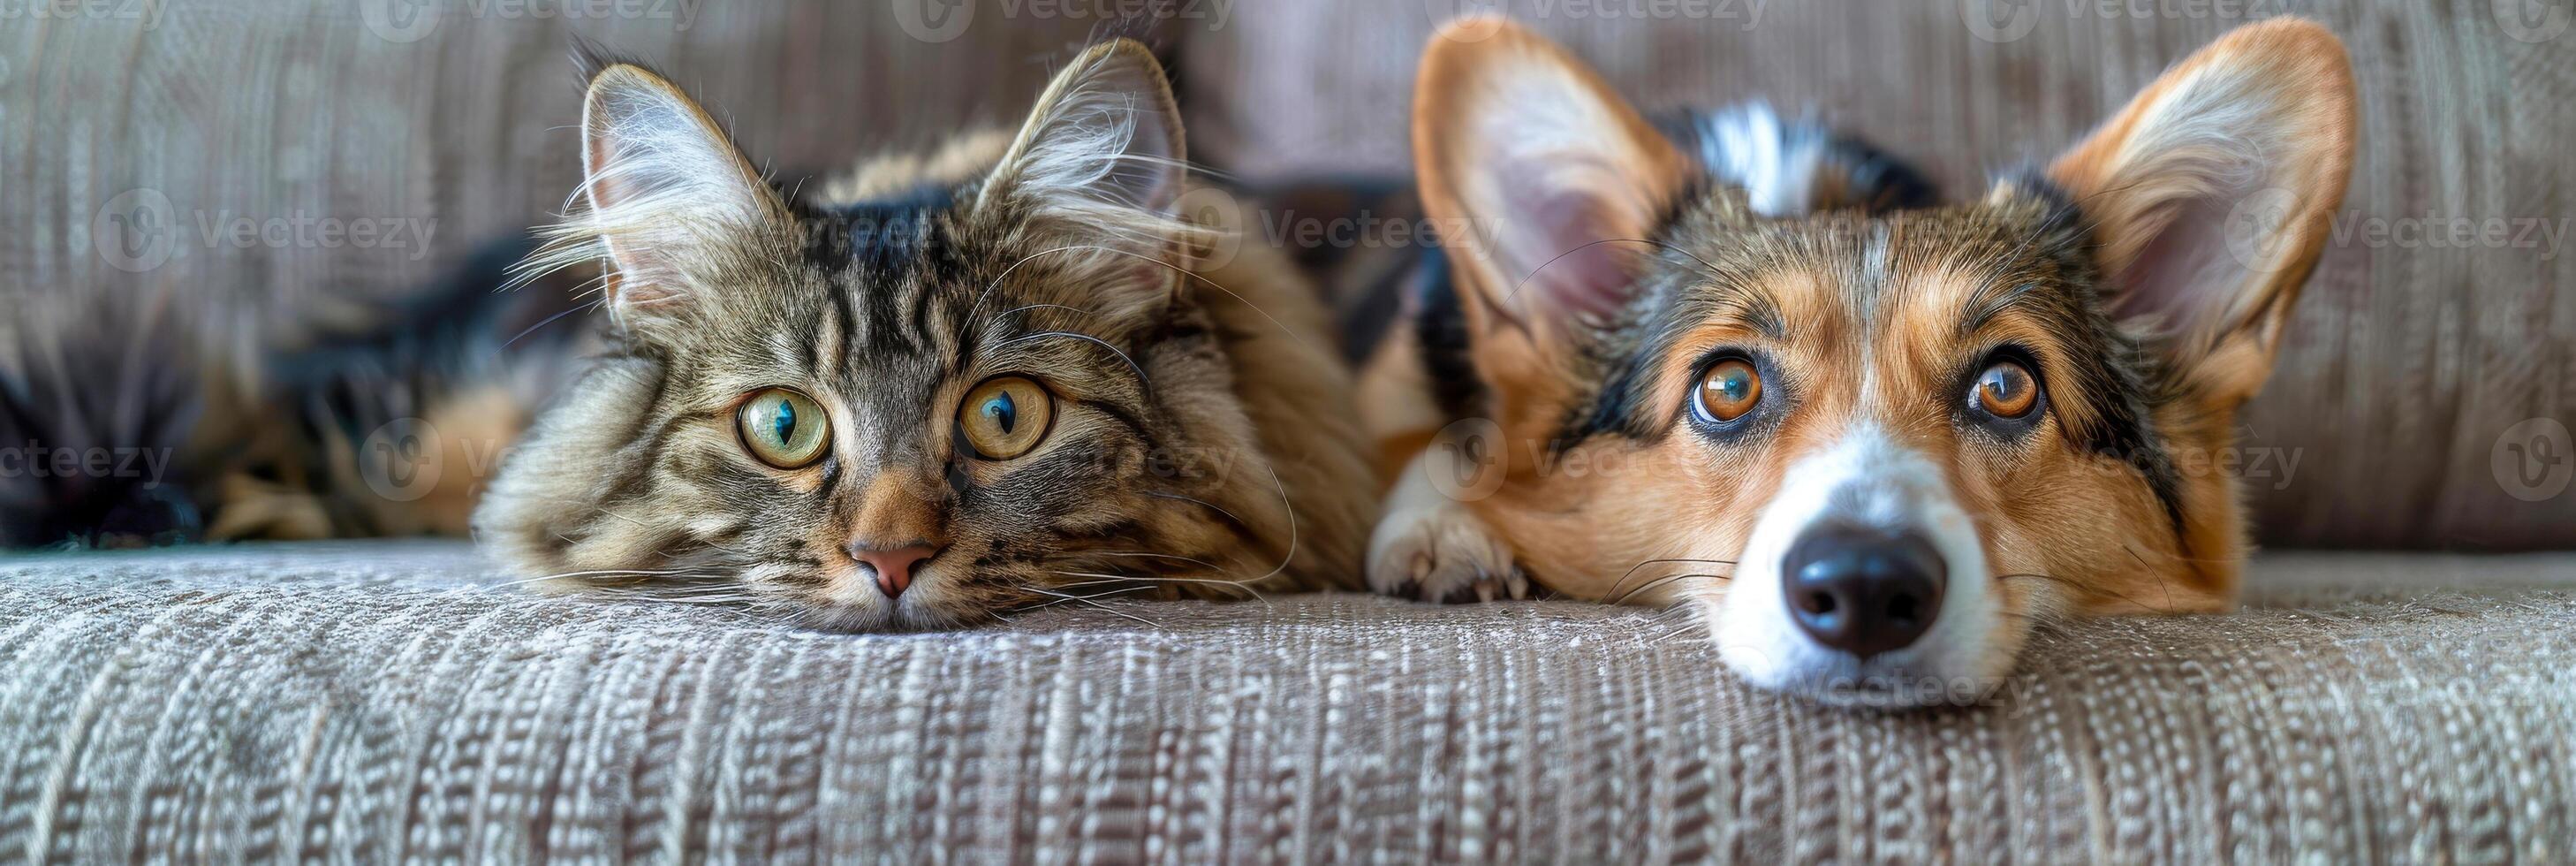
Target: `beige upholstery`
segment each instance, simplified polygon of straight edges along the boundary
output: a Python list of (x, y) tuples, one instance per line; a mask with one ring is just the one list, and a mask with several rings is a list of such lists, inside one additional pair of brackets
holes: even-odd
[[(1812, 861), (2566, 861), (2576, 832), (2575, 559), (2302, 554), (2257, 563), (2257, 609), (2238, 616), (2104, 621), (2049, 631), (1988, 707), (1905, 715), (1827, 710), (1738, 686), (1688, 623), (1648, 611), (1559, 602), (1436, 607), (1345, 594), (1277, 597), (1268, 604), (1133, 603), (1052, 609), (997, 629), (894, 637), (821, 634), (719, 610), (534, 599), (503, 587), (460, 545), (386, 543), (47, 557), (0, 564), (0, 860), (121, 861), (145, 857), (361, 862), (699, 857), (737, 861), (1480, 862)], [(2554, 587), (2484, 595), (2467, 585)]]
[[(1551, 602), (1442, 609), (1347, 595), (1274, 598), (1269, 604), (1069, 606), (964, 634), (823, 635), (716, 609), (623, 606), (520, 595), (459, 544), (384, 543), (19, 558), (0, 562), (0, 861), (327, 860), (1137, 861), (2232, 860), (2564, 861), (2576, 857), (2576, 558), (2288, 553), (2254, 565), (2255, 610), (2233, 617), (2104, 621), (2046, 629), (1988, 706), (1907, 715), (1832, 711), (1738, 686), (1687, 621), (1654, 612)], [(171, 0), (138, 17), (0, 24), (0, 295), (164, 291), (248, 319), (412, 284), (487, 240), (540, 220), (573, 188), (575, 91), (564, 43), (576, 30), (657, 62), (704, 95), (784, 175), (829, 166), (865, 147), (931, 138), (966, 117), (1010, 118), (1094, 23), (987, 0), (953, 42), (912, 37), (886, 2), (640, 4), (690, 16), (533, 21), (504, 13), (526, 4), (432, 0), (432, 19), (391, 17), (413, 0)], [(2330, 249), (2246, 442), (2300, 455), (2295, 476), (2254, 499), (2275, 545), (2571, 547), (2576, 495), (2517, 499), (2492, 458), (2508, 426), (2532, 417), (2576, 421), (2574, 255), (2343, 242)], [(1761, 20), (1571, 18), (1556, 0), (1553, 30), (1650, 105), (1764, 94), (1870, 133), (1962, 188), (1987, 168), (2045, 155), (2228, 21), (2101, 14), (2098, 9), (2241, 5), (1997, 3), (2036, 16), (2018, 40), (1987, 42), (1964, 25), (1959, 2), (1679, 4), (1764, 11)], [(2314, 8), (2353, 45), (2367, 124), (2347, 217), (2564, 219), (2576, 73), (2565, 3), (2370, 0)], [(1269, 1), (1167, 27), (1198, 156), (1251, 175), (1402, 170), (1408, 70), (1433, 17), (1458, 3)], [(208, 243), (206, 218), (436, 221), (428, 247)], [(114, 219), (158, 209), (159, 228), (128, 238)]]

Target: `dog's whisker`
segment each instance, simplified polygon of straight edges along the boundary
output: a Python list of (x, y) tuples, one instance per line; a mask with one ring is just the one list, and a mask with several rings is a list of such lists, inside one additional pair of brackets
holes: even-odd
[(1732, 560), (1707, 559), (1676, 557), (1642, 560), (1630, 567), (1621, 577), (1602, 593), (1603, 597), (1615, 593), (1640, 569), (1648, 565), (1685, 563), (1725, 565), (1732, 566), (1738, 564)]
[(1611, 601), (1613, 605), (1623, 604), (1632, 597), (1655, 588), (1668, 585), (1676, 581), (1691, 578), (1731, 579), (1731, 575), (1722, 575), (1710, 573), (1683, 573), (1660, 578), (1637, 587)]

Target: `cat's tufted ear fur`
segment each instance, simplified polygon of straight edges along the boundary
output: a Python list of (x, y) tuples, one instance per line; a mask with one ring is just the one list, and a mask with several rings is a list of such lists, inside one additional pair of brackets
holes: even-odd
[(1053, 78), (977, 196), (976, 213), (1052, 241), (1053, 255), (1131, 277), (1139, 284), (1167, 286), (1181, 254), (1210, 242), (1209, 229), (1193, 224), (1176, 212), (1189, 178), (1180, 115), (1162, 67), (1141, 43), (1120, 39), (1092, 46)]
[(769, 253), (792, 240), (794, 224), (786, 206), (711, 117), (672, 82), (632, 62), (597, 62), (589, 79), (581, 128), (585, 179), (574, 216), (554, 229), (554, 244), (529, 266), (533, 269), (559, 267), (584, 258), (605, 257), (611, 265), (605, 287), (609, 311), (627, 329), (649, 333), (666, 326), (683, 327), (706, 302), (705, 293), (723, 291), (724, 275), (772, 257)]

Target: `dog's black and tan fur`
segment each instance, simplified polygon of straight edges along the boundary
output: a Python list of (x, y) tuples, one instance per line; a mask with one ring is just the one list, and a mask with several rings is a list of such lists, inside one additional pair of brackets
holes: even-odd
[[(2068, 614), (2217, 610), (2231, 605), (2246, 536), (2234, 482), (2210, 458), (2233, 445), (2234, 411), (2260, 387), (2291, 303), (2320, 249), (2351, 158), (2352, 83), (2338, 42), (2318, 26), (2290, 19), (2245, 27), (2176, 67), (2098, 132), (2045, 170), (2007, 176), (1976, 202), (1942, 205), (1880, 154), (1773, 123), (1772, 152), (1806, 155), (1746, 171), (1740, 153), (1649, 123), (1563, 50), (1508, 22), (1476, 18), (1432, 39), (1417, 83), (1414, 139), (1423, 200), (1436, 225), (1471, 227), (1450, 240), (1454, 292), (1429, 291), (1364, 371), (1363, 400), (1384, 466), (1402, 466), (1371, 550), (1370, 583), (1381, 591), (1432, 599), (1521, 594), (1536, 585), (1570, 597), (1696, 606), (1733, 667), (1756, 683), (1824, 692), (1856, 686), (1873, 695), (1910, 677), (1990, 678), (2007, 670), (2034, 618)], [(1806, 596), (1796, 583), (1843, 566), (1869, 572), (1927, 571), (1926, 589), (1887, 603), (1907, 629), (1893, 639), (1847, 633), (1851, 592), (1878, 593), (1866, 580)], [(1872, 538), (1858, 554), (1834, 548), (1844, 538)]]

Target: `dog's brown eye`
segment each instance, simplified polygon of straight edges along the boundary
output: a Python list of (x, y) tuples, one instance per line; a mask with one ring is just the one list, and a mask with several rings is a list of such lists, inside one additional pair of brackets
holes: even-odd
[(1703, 376), (1695, 397), (1698, 410), (1709, 419), (1720, 422), (1730, 422), (1745, 415), (1757, 405), (1762, 393), (1762, 385), (1759, 374), (1751, 363), (1740, 359), (1728, 359), (1713, 365)]
[(957, 425), (964, 440), (977, 456), (991, 460), (1004, 460), (1019, 456), (1033, 449), (1048, 432), (1052, 417), (1052, 399), (1048, 392), (1029, 379), (1018, 377), (1001, 377), (983, 383), (971, 391), (958, 408)]
[(2038, 402), (2037, 383), (2029, 371), (2020, 364), (2008, 361), (1994, 364), (1980, 374), (1974, 388), (1974, 399), (1983, 411), (2000, 418), (2020, 418), (2031, 412)]

